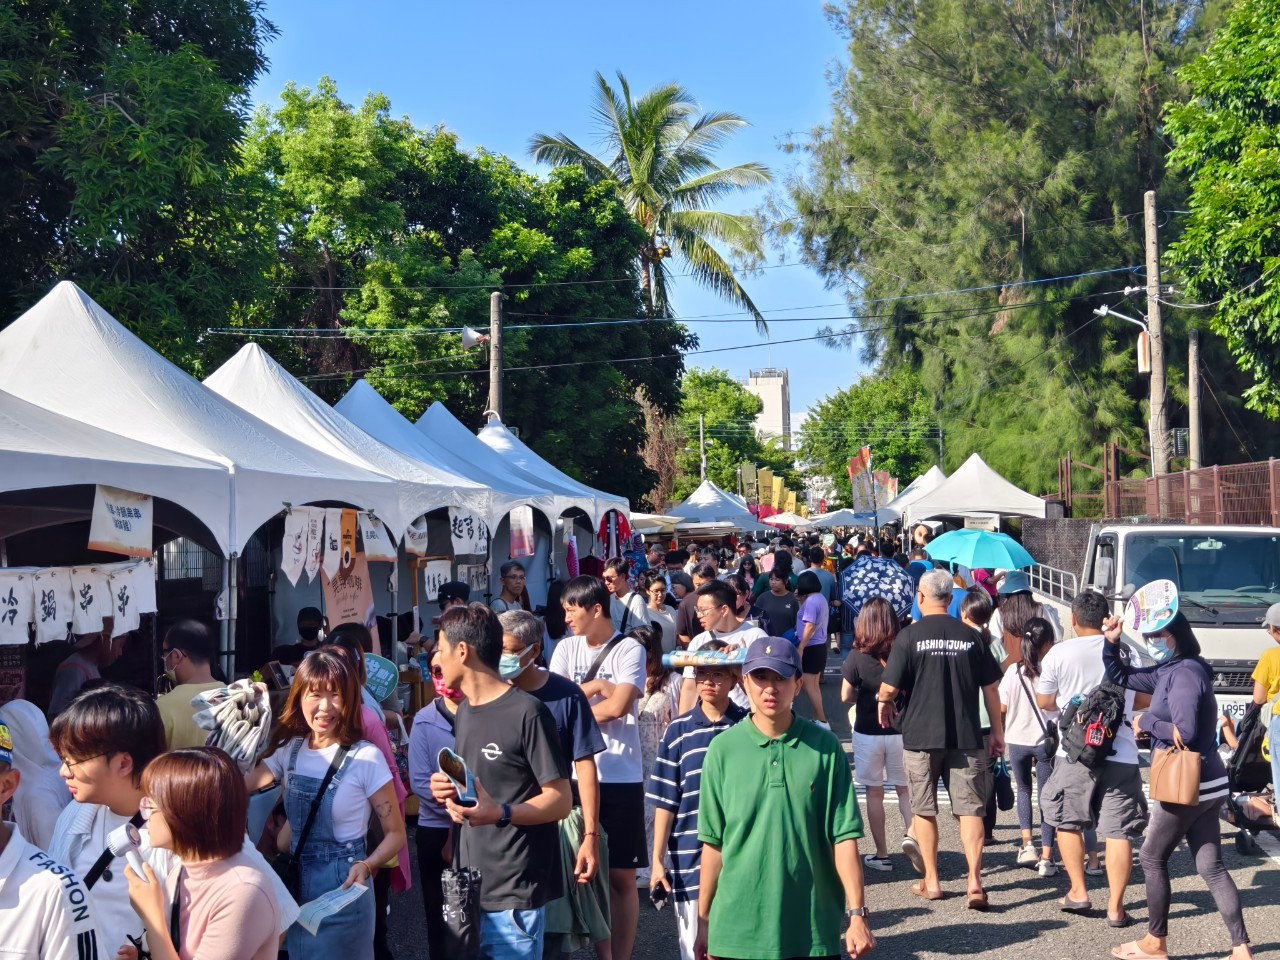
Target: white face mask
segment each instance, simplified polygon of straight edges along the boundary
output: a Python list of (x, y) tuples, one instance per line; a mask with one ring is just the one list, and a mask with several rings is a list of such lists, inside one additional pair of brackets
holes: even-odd
[(501, 655), (498, 672), (500, 677), (508, 682), (512, 681), (522, 674), (534, 660), (531, 656), (528, 660), (524, 659), (526, 655), (531, 652), (533, 648), (529, 648), (519, 653), (505, 653)]
[(1169, 642), (1172, 638), (1162, 634), (1145, 639), (1147, 652), (1157, 664), (1161, 664), (1172, 658), (1175, 651)]

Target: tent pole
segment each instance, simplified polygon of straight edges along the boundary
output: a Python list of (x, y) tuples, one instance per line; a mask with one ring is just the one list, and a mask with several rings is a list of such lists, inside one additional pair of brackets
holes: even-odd
[(238, 613), (239, 553), (233, 553), (228, 566), (229, 591), (228, 596), (228, 623), (227, 637), (229, 642), (224, 654), (224, 671), (229, 679), (234, 679), (235, 673), (236, 645), (236, 633)]

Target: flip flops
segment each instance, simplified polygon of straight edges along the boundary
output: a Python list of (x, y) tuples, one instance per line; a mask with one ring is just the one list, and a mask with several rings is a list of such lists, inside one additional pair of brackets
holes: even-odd
[(919, 875), (923, 876), (924, 870), (924, 864), (922, 852), (916, 840), (909, 836), (904, 836), (900, 846), (903, 853), (908, 859), (914, 871)]
[(1133, 941), (1112, 949), (1111, 954), (1119, 960), (1168, 960), (1168, 953), (1150, 954), (1141, 948), (1138, 941)]
[(944, 899), (944, 894), (942, 891), (932, 892), (926, 890), (923, 885), (923, 881), (916, 881), (909, 886), (912, 894), (922, 899), (930, 901), (937, 901)]
[(1065, 896), (1058, 901), (1061, 912), (1065, 912), (1083, 914), (1091, 910), (1091, 903), (1089, 900), (1077, 901), (1072, 900), (1069, 896)]

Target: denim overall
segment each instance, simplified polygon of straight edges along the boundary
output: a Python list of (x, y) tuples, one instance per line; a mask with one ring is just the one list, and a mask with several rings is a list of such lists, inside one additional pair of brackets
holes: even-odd
[[(348, 842), (337, 842), (333, 836), (333, 800), (351, 757), (349, 753), (332, 779), (321, 804), (300, 859), (300, 906), (342, 885), (346, 880), (352, 864), (365, 856), (365, 840), (363, 836)], [(374, 892), (370, 891), (323, 921), (314, 937), (295, 922), (287, 932), (285, 947), (291, 957), (300, 960), (372, 960), (375, 919)], [(284, 789), (285, 812), (292, 831), (291, 849), (295, 852), (312, 803), (320, 787), (321, 779), (295, 774), (295, 763), (303, 741), (297, 738), (291, 748)]]

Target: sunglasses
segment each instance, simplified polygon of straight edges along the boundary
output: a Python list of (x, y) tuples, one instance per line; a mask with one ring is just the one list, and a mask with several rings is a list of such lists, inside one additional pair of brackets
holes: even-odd
[(430, 675), (434, 678), (442, 678), (443, 674), (442, 666), (434, 665), (429, 668)]

